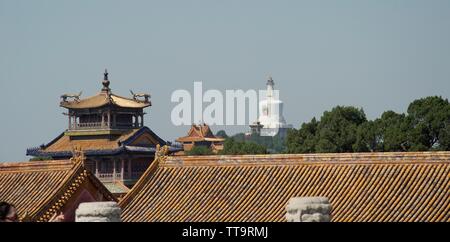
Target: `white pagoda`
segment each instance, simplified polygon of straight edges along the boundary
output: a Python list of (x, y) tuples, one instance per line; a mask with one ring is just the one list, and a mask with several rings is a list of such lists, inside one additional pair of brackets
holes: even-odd
[(259, 116), (257, 121), (250, 126), (252, 134), (253, 132), (262, 136), (276, 136), (279, 132), (281, 136), (285, 136), (287, 129), (292, 128), (292, 125), (287, 124), (283, 115), (283, 103), (278, 97), (278, 91), (274, 90), (274, 82), (271, 76), (269, 78), (266, 85), (267, 85), (266, 99), (259, 102)]

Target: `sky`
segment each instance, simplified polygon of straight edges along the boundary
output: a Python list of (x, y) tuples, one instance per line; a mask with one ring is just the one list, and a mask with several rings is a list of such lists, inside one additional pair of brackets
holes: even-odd
[[(66, 111), (59, 106), (60, 94), (83, 92), (83, 98), (100, 92), (104, 69), (108, 68), (112, 92), (128, 97), (130, 90), (150, 93), (153, 106), (146, 109), (145, 124), (165, 140), (173, 140), (186, 134), (190, 126), (174, 126), (171, 121), (171, 110), (178, 104), (171, 102), (171, 94), (178, 89), (193, 91), (193, 81), (202, 81), (204, 90), (217, 89), (223, 91), (230, 89), (264, 89), (268, 74), (272, 76), (285, 104), (284, 115), (287, 121), (297, 127), (337, 105), (350, 105), (363, 108), (369, 119), (375, 119), (387, 110), (405, 113), (409, 102), (419, 98), (434, 95), (450, 97), (450, 0), (328, 0), (295, 1), (231, 0), (178, 1), (54, 0), (27, 1), (19, 0), (0, 0), (0, 161), (21, 161), (30, 159), (25, 155), (26, 149), (48, 143), (67, 128), (67, 118), (62, 113)], [(213, 127), (214, 131), (224, 128), (230, 133), (248, 131), (246, 126), (228, 127)]]

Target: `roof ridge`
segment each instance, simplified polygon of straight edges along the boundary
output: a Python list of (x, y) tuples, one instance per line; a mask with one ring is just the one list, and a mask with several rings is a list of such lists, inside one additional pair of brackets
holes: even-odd
[(64, 170), (71, 169), (73, 165), (73, 162), (69, 160), (47, 160), (43, 161), (34, 161), (12, 162), (0, 162), (0, 172), (7, 172), (5, 171), (14, 172), (33, 171), (37, 171), (41, 170), (43, 171), (56, 170)]
[(356, 153), (302, 154), (283, 154), (261, 155), (219, 155), (197, 156), (169, 156), (163, 166), (177, 166), (181, 165), (186, 166), (221, 166), (270, 165), (304, 165), (313, 164), (317, 165), (322, 164), (384, 164), (388, 163), (393, 164), (423, 163), (427, 164), (434, 163), (450, 163), (450, 152), (446, 151), (438, 152), (397, 152), (375, 153)]

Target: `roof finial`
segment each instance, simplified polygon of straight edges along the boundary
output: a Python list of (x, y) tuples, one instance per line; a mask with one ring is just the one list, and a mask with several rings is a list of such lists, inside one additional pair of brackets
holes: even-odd
[(104, 80), (108, 80), (108, 74), (107, 69), (105, 69), (104, 78)]
[(267, 85), (269, 85), (273, 86), (274, 84), (274, 82), (271, 75), (269, 74), (268, 76)]
[(108, 91), (110, 91), (109, 84), (110, 86), (110, 81), (108, 79), (108, 73), (106, 68), (104, 74), (104, 79), (102, 83), (103, 85), (102, 91), (110, 92)]

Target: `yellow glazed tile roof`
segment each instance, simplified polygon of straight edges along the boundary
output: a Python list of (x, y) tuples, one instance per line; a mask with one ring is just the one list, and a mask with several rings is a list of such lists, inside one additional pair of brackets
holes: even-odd
[(334, 154), (278, 155), (223, 156), (184, 156), (168, 157), (165, 161), (160, 159), (153, 163), (133, 188), (120, 203), (123, 210), (122, 217), (124, 221), (285, 221), (285, 206), (291, 197), (302, 196), (324, 196), (329, 198), (332, 205), (332, 221), (346, 222), (355, 221), (403, 221), (407, 222), (418, 221), (443, 221), (450, 222), (450, 152), (425, 152), (423, 153), (368, 153)]
[(207, 141), (216, 142), (220, 142), (224, 141), (224, 138), (216, 137), (212, 132), (209, 126), (205, 124), (201, 124), (197, 125), (193, 124), (188, 132), (188, 136), (181, 137), (176, 140), (178, 142)]
[(110, 200), (114, 201), (115, 199), (93, 175), (85, 169), (80, 162), (76, 163), (70, 160), (60, 160), (58, 161), (44, 161), (22, 162), (0, 163), (0, 201), (5, 201), (14, 205), (18, 211), (19, 216), (22, 220), (29, 221), (46, 221), (55, 213), (61, 210), (71, 199), (81, 186), (88, 182), (94, 186), (102, 196)]
[(115, 149), (120, 147), (120, 143), (127, 139), (140, 130), (138, 129), (132, 129), (120, 135), (113, 139), (105, 138), (101, 138), (81, 140), (75, 140), (71, 139), (69, 135), (64, 135), (60, 136), (57, 140), (53, 141), (49, 146), (43, 150), (47, 152), (64, 151), (71, 151), (75, 147), (79, 147), (83, 150), (96, 150), (111, 149)]
[(113, 94), (104, 92), (97, 93), (99, 94), (84, 99), (71, 101), (65, 101), (61, 102), (61, 106), (66, 108), (75, 109), (96, 108), (104, 106), (110, 104), (126, 108), (145, 108), (151, 106), (151, 102), (145, 102), (133, 99), (127, 98)]

